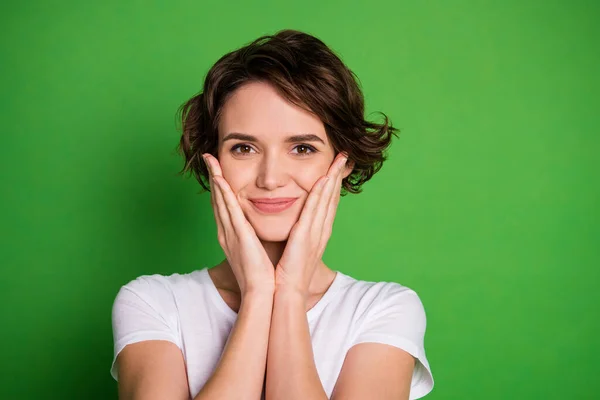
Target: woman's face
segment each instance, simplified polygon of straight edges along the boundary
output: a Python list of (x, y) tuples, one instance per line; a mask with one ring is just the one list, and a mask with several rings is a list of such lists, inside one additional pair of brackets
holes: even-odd
[[(219, 136), (218, 157), (223, 175), (236, 195), (244, 214), (255, 230), (259, 238), (264, 241), (278, 242), (287, 240), (291, 229), (298, 220), (305, 202), (315, 182), (322, 176), (326, 174), (335, 156), (333, 148), (327, 137), (324, 126), (319, 118), (290, 103), (280, 96), (271, 85), (261, 82), (251, 82), (237, 89), (224, 105), (219, 125)], [(267, 213), (260, 211), (251, 200), (261, 198), (297, 198), (291, 207), (279, 212)], [(313, 137), (289, 141), (290, 136), (309, 135)], [(250, 135), (254, 138), (238, 138), (234, 134)], [(352, 172), (349, 167), (344, 176)]]

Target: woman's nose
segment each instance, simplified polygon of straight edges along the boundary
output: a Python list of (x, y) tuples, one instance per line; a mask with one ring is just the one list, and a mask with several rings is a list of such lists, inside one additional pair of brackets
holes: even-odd
[(288, 170), (291, 167), (284, 161), (277, 157), (266, 156), (259, 162), (257, 176), (257, 186), (268, 190), (272, 190), (285, 185), (289, 175)]

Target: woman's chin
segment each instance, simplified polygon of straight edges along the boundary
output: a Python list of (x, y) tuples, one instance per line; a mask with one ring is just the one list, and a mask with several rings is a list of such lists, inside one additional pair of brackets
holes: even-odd
[(258, 238), (263, 241), (268, 242), (280, 242), (287, 241), (291, 230), (291, 226), (286, 226), (289, 225), (284, 223), (278, 224), (262, 224), (252, 224)]
[(257, 236), (261, 241), (268, 242), (284, 242), (288, 240), (291, 231), (293, 227), (297, 222), (300, 216), (300, 211), (296, 211), (295, 209), (289, 209), (280, 213), (269, 215), (262, 215), (252, 208), (248, 210), (244, 210), (244, 214), (249, 222), (252, 226)]

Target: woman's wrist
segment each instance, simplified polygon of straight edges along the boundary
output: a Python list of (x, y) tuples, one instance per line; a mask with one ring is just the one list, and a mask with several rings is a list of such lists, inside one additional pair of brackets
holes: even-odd
[(275, 289), (275, 285), (264, 285), (262, 286), (258, 286), (247, 288), (241, 292), (241, 301), (251, 301), (253, 302), (258, 301), (272, 302), (274, 297)]

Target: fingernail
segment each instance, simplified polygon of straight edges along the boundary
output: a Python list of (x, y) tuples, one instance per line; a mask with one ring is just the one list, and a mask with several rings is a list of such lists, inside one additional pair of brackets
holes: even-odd
[(212, 173), (211, 169), (210, 164), (207, 159), (207, 156), (203, 154), (202, 157), (205, 164), (206, 165), (209, 172), (210, 173)]

